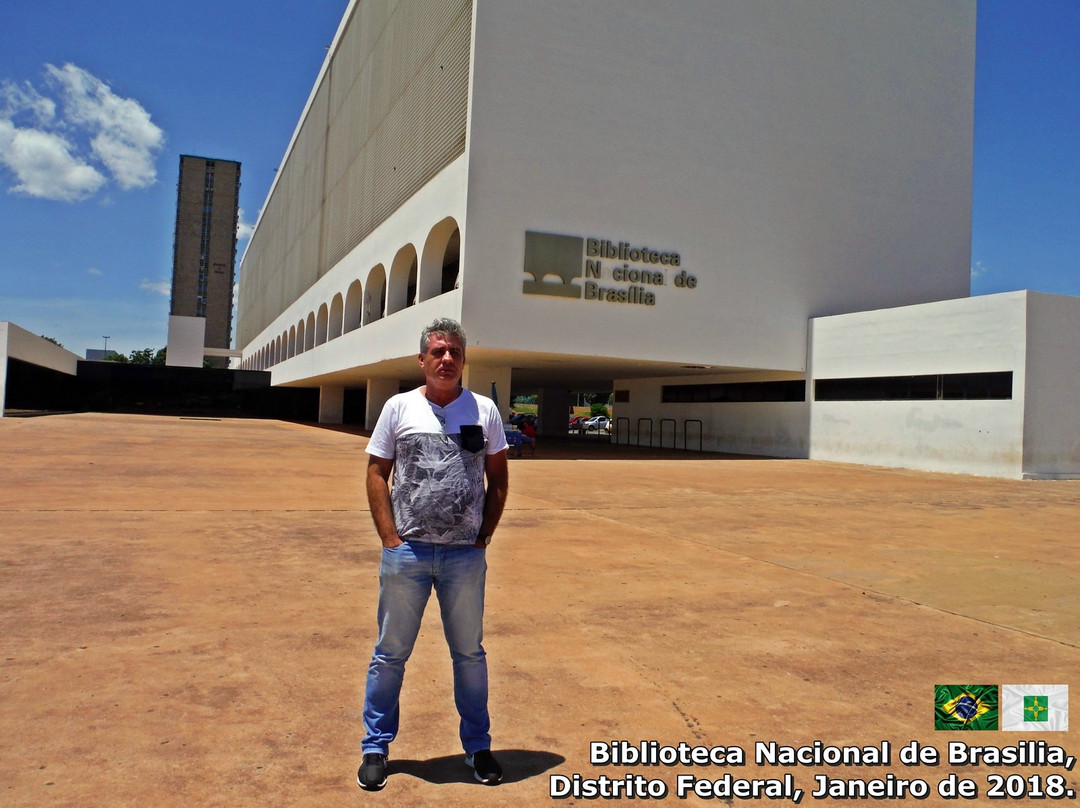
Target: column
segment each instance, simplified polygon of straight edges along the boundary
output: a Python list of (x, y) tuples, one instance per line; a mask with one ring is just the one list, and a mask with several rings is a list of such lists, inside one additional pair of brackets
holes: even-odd
[(496, 366), (474, 365), (466, 360), (462, 381), (462, 385), (471, 392), (486, 396), (493, 397), (493, 385), (497, 400), (498, 408), (504, 423), (509, 420), (509, 415), (511, 395), (511, 368), (507, 366)]
[(538, 434), (565, 437), (567, 434), (571, 401), (570, 390), (563, 388), (542, 388), (538, 394)]
[(324, 385), (319, 387), (319, 410), (318, 419), (319, 423), (332, 424), (339, 424), (343, 423), (344, 399), (344, 386), (336, 385)]

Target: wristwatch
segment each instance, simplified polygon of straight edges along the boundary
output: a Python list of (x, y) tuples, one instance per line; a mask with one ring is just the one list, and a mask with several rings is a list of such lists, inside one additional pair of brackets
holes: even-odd
[(489, 546), (491, 542), (492, 538), (492, 534), (479, 534), (477, 537), (477, 541), (485, 547)]

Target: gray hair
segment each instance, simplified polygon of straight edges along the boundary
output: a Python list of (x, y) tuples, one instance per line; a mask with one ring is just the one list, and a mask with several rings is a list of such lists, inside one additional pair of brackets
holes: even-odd
[(460, 341), (463, 352), (466, 347), (466, 336), (461, 324), (451, 318), (438, 318), (423, 330), (420, 340), (420, 354), (425, 355), (428, 351), (430, 336), (437, 335), (445, 338), (454, 337)]

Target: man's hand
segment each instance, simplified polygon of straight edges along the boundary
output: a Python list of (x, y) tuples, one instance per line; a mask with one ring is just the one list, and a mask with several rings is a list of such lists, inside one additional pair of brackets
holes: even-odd
[(482, 522), (479, 535), (474, 545), (479, 548), (483, 548), (487, 546), (480, 537), (492, 535), (498, 525), (504, 508), (508, 493), (508, 472), (507, 449), (486, 457), (485, 464), (486, 488)]

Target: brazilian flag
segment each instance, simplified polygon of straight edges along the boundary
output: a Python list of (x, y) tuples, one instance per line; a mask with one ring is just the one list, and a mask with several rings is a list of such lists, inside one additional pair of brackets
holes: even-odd
[(997, 685), (935, 685), (935, 730), (997, 730), (999, 723), (999, 698)]

